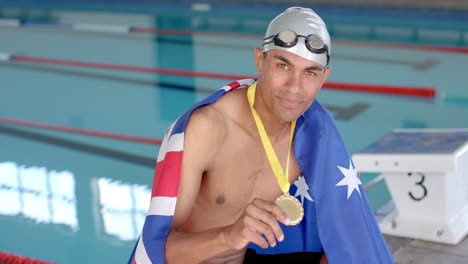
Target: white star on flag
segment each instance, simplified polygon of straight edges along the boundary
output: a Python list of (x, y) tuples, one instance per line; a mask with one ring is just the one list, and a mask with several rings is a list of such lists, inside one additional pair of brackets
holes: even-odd
[(338, 166), (337, 166), (340, 170), (344, 176), (344, 177), (340, 182), (335, 185), (338, 186), (344, 186), (346, 185), (348, 187), (347, 192), (347, 199), (349, 199), (354, 190), (358, 191), (359, 195), (361, 195), (360, 192), (359, 185), (363, 183), (360, 180), (357, 175), (357, 171), (353, 166), (351, 161), (350, 159), (349, 168), (345, 168)]
[(313, 200), (311, 196), (310, 196), (308, 192), (309, 188), (306, 181), (305, 180), (304, 176), (301, 175), (294, 183), (297, 187), (297, 189), (295, 195), (294, 195), (295, 197), (300, 196), (301, 198), (301, 203), (304, 204), (304, 197), (308, 200), (313, 202)]

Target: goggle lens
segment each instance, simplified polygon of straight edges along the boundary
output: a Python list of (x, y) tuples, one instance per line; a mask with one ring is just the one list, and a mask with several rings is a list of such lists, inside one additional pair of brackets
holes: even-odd
[(279, 33), (278, 33), (276, 37), (284, 43), (288, 45), (295, 45), (297, 41), (298, 36), (295, 32), (291, 31), (283, 31)]
[(320, 50), (318, 49), (323, 49), (325, 45), (324, 41), (319, 36), (315, 35), (311, 35), (307, 36), (306, 40), (309, 46), (315, 49)]

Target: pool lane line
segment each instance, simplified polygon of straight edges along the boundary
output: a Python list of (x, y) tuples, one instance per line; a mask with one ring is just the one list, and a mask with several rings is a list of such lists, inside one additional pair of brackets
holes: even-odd
[[(127, 71), (162, 74), (190, 77), (197, 77), (217, 79), (225, 79), (233, 81), (241, 79), (256, 78), (255, 76), (201, 72), (185, 70), (136, 66), (102, 63), (89, 62), (73, 60), (57, 59), (39, 57), (16, 55), (5, 53), (0, 53), (0, 61), (6, 62), (11, 61), (28, 62), (44, 64), (64, 65), (69, 66), (83, 67), (105, 69)], [(357, 84), (336, 82), (326, 82), (323, 87), (329, 89), (375, 93), (394, 95), (434, 98), (436, 93), (435, 88), (425, 87), (404, 86)]]
[[(246, 38), (259, 39), (260, 34), (245, 34), (225, 32), (213, 32), (199, 31), (179, 30), (159, 28), (143, 27), (139, 27), (127, 25), (109, 24), (67, 23), (46, 22), (32, 21), (23, 21), (19, 19), (0, 19), (0, 27), (10, 27), (14, 28), (19, 27), (53, 28), (80, 31), (85, 32), (118, 33), (124, 34), (133, 33), (139, 33), (182, 36), (194, 36), (192, 35), (207, 36)], [(432, 45), (410, 44), (387, 43), (379, 42), (348, 41), (344, 40), (335, 40), (334, 43), (339, 44), (385, 48), (391, 48), (428, 51), (444, 52), (468, 54), (468, 47), (438, 46)]]
[(161, 145), (163, 141), (162, 139), (150, 138), (138, 136), (122, 134), (100, 131), (95, 130), (83, 129), (73, 127), (65, 126), (54, 125), (45, 123), (9, 118), (4, 117), (0, 117), (0, 123), (10, 124), (20, 126), (37, 128), (55, 131), (86, 135), (90, 136), (99, 137), (131, 142), (156, 145)]

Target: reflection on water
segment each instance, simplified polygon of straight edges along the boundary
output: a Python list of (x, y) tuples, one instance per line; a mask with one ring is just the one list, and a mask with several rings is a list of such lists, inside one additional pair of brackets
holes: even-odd
[(75, 182), (74, 175), (69, 171), (61, 171), (49, 170), (44, 167), (28, 167), (11, 162), (0, 162), (0, 202), (0, 214), (14, 216), (22, 216), (40, 223), (64, 224), (73, 230), (77, 230), (78, 226), (75, 191)]
[(98, 180), (99, 192), (99, 198), (101, 206), (101, 212), (106, 233), (117, 237), (122, 240), (132, 240), (137, 239), (141, 231), (149, 204), (151, 195), (150, 190), (147, 186), (134, 184), (125, 184), (105, 178), (101, 178)]

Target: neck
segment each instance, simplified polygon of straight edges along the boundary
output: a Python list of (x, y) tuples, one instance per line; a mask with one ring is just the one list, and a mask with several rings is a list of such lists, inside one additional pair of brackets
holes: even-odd
[[(279, 118), (275, 115), (266, 107), (261, 98), (256, 95), (256, 99), (254, 105), (254, 107), (258, 114), (269, 137), (275, 141), (279, 139), (280, 137), (288, 135), (289, 137), (291, 122), (285, 121)], [(256, 126), (255, 129), (256, 131)]]
[(258, 111), (257, 109), (257, 112), (260, 117), (265, 128), (265, 130), (270, 137), (274, 137), (275, 138), (285, 134), (289, 134), (289, 130), (291, 123), (292, 122), (287, 122), (279, 119), (271, 115), (271, 113), (263, 111)]
[(258, 128), (259, 133), (272, 139), (272, 141), (276, 141), (288, 134), (288, 128), (291, 128), (291, 121), (287, 121), (282, 119), (271, 110), (264, 101), (261, 95), (261, 92), (256, 91), (256, 83), (247, 89), (247, 100), (255, 121), (255, 125), (259, 127)]

